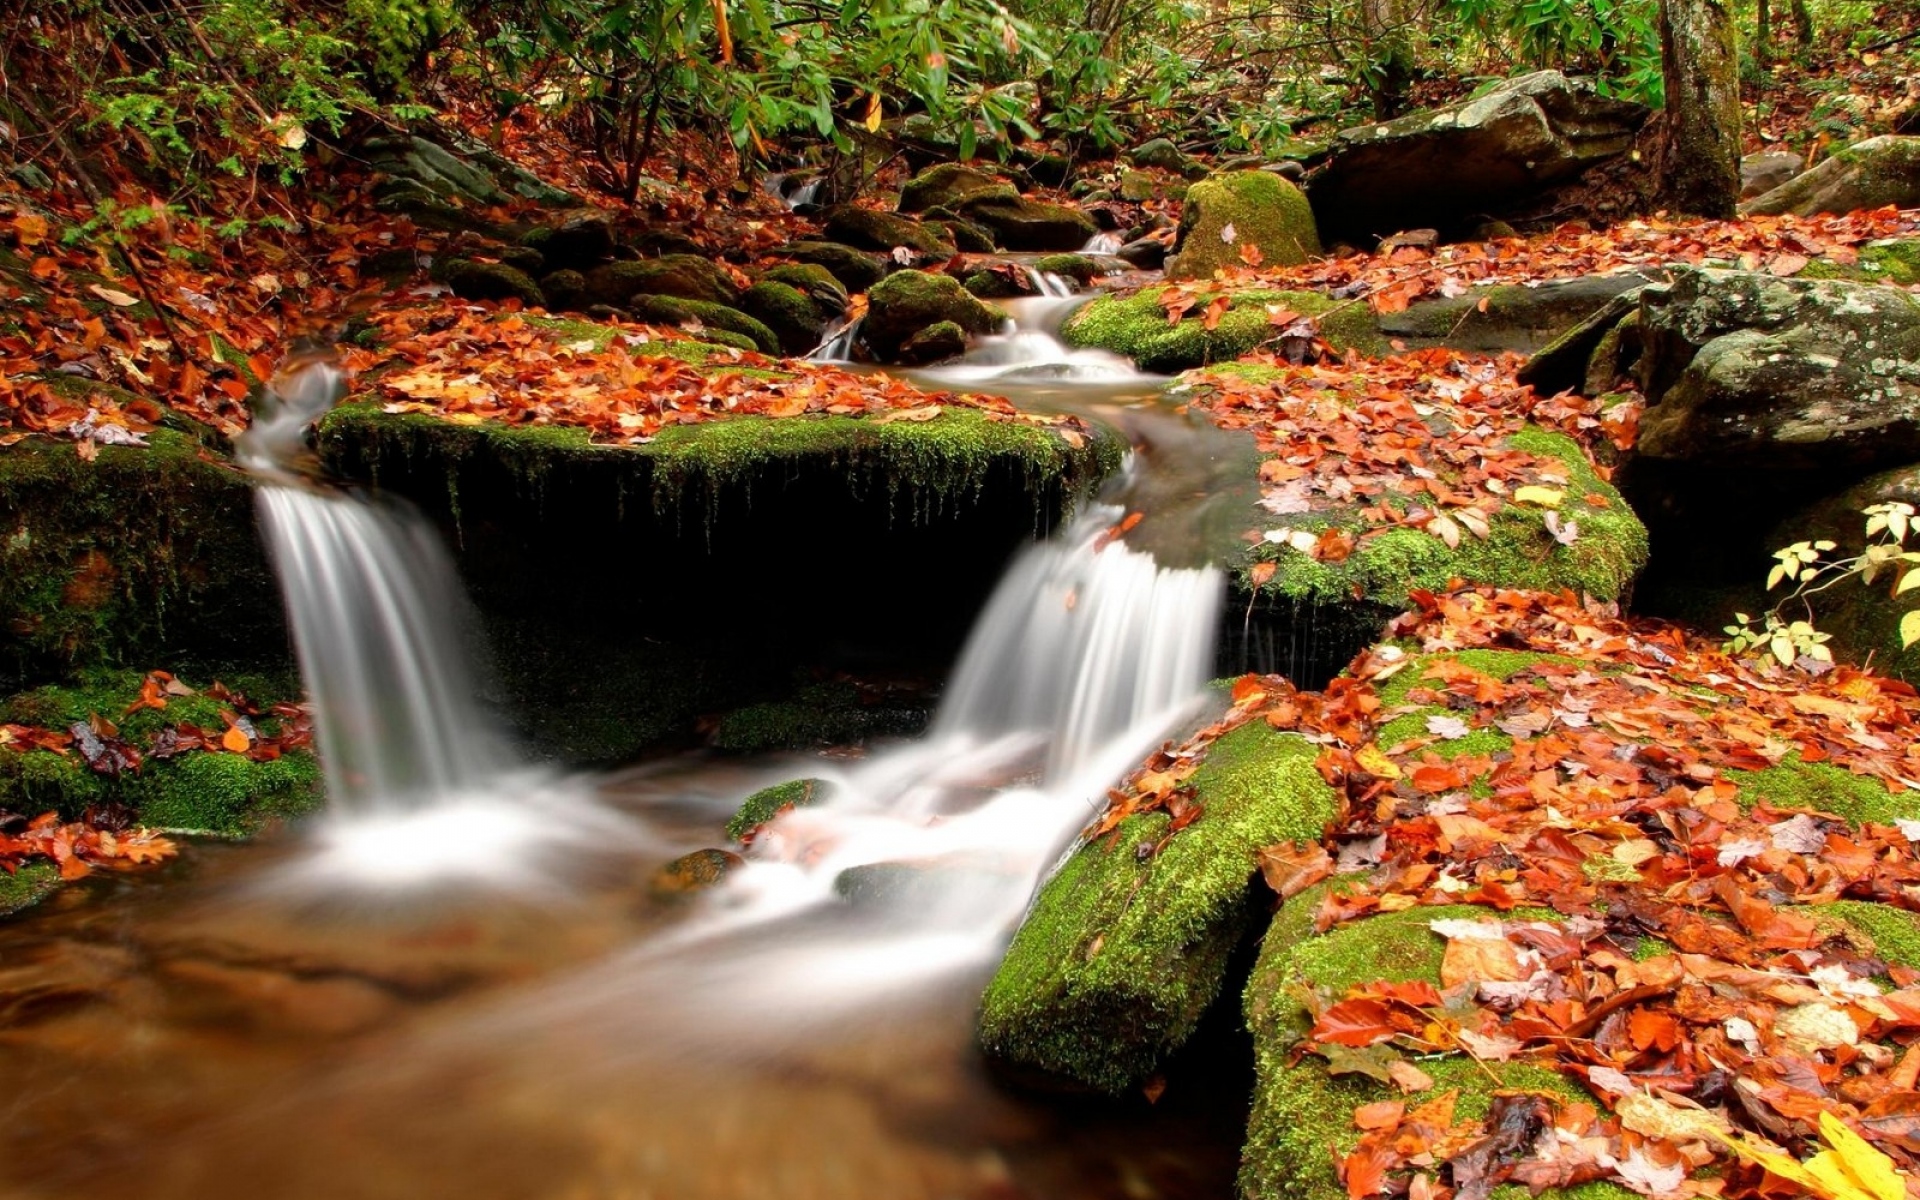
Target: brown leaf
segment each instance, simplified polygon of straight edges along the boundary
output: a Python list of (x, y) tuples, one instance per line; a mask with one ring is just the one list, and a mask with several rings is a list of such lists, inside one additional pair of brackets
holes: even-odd
[(1284, 900), (1329, 877), (1334, 873), (1334, 861), (1322, 844), (1297, 842), (1261, 848), (1257, 853), (1259, 869), (1268, 886)]

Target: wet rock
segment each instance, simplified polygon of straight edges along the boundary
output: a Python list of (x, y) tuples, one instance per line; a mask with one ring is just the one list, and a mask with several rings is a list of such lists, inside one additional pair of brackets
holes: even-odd
[(829, 213), (822, 229), (827, 238), (844, 245), (887, 253), (899, 246), (920, 254), (947, 257), (952, 255), (956, 248), (943, 230), (927, 226), (909, 217), (850, 206), (842, 206)]
[(1920, 206), (1920, 136), (1887, 135), (1863, 141), (1837, 152), (1813, 168), (1766, 193), (1741, 205), (1741, 215), (1841, 213), (1890, 205), (1903, 208)]
[(1153, 138), (1128, 151), (1123, 157), (1135, 166), (1153, 168), (1176, 173), (1184, 172), (1194, 162), (1168, 138)]
[(1742, 184), (1741, 200), (1751, 200), (1785, 184), (1802, 173), (1802, 158), (1797, 154), (1781, 151), (1763, 151), (1747, 155), (1741, 159), (1740, 166)]
[(825, 801), (830, 793), (830, 786), (823, 780), (808, 778), (781, 783), (762, 789), (748, 796), (725, 824), (726, 836), (735, 841), (745, 842), (761, 827), (779, 815), (793, 808), (814, 806)]
[(994, 236), (979, 225), (959, 217), (943, 217), (929, 221), (933, 227), (943, 230), (951, 239), (959, 251), (967, 253), (992, 253), (998, 248)]
[(588, 296), (594, 303), (621, 304), (636, 293), (727, 305), (735, 304), (741, 291), (726, 271), (704, 257), (693, 255), (669, 255), (658, 259), (616, 262), (603, 265), (586, 274)]
[(955, 163), (944, 163), (932, 167), (910, 180), (903, 186), (896, 211), (905, 214), (918, 214), (934, 208), (956, 210), (967, 200), (990, 197), (1018, 199), (1018, 189), (1004, 179), (973, 167)]
[[(626, 308), (635, 321), (671, 325), (707, 336), (715, 329), (747, 339), (752, 348), (762, 353), (777, 356), (781, 353), (781, 344), (777, 335), (764, 323), (731, 306), (670, 296), (641, 293), (630, 297)], [(721, 339), (723, 344), (738, 345), (735, 341)]]
[(762, 272), (760, 278), (762, 282), (780, 283), (796, 289), (806, 296), (814, 308), (816, 314), (823, 322), (837, 319), (845, 314), (849, 301), (848, 289), (827, 269), (816, 264), (803, 263), (778, 266)]
[(865, 292), (885, 277), (888, 268), (880, 257), (840, 243), (811, 241), (797, 241), (781, 247), (774, 253), (794, 259), (803, 264), (817, 265), (832, 274), (849, 293)]
[(1056, 251), (1077, 250), (1099, 231), (1093, 219), (1079, 209), (1016, 196), (1012, 198), (971, 199), (962, 206), (961, 215), (991, 231), (1001, 247), (1015, 251)]
[(1509, 350), (1530, 353), (1542, 349), (1575, 326), (1608, 307), (1613, 298), (1648, 284), (1653, 277), (1635, 272), (1543, 282), (1533, 286), (1521, 285), (1473, 289), (1457, 297), (1422, 300), (1397, 313), (1380, 315), (1377, 320), (1382, 334), (1415, 347), (1442, 345), (1464, 350), (1494, 352)]
[(590, 271), (612, 257), (615, 241), (611, 219), (605, 213), (587, 212), (573, 216), (557, 226), (541, 227), (529, 232), (521, 243), (540, 252), (549, 270)]
[(1438, 109), (1413, 113), (1392, 121), (1344, 130), (1334, 139), (1327, 163), (1308, 177), (1307, 192), (1325, 238), (1362, 242), (1411, 228), (1465, 229), (1477, 220), (1505, 215), (1596, 164), (1625, 153), (1650, 113), (1643, 105), (1603, 97), (1555, 71), (1544, 71), (1505, 81), (1483, 96)]
[(1164, 240), (1151, 237), (1141, 237), (1126, 243), (1116, 252), (1116, 256), (1138, 269), (1155, 270), (1162, 269), (1170, 248)]
[(441, 280), (457, 295), (466, 299), (486, 301), (519, 300), (525, 307), (544, 307), (546, 302), (540, 288), (523, 270), (501, 262), (490, 263), (464, 259), (458, 259), (442, 264), (439, 273)]
[(689, 853), (658, 868), (648, 880), (649, 892), (657, 898), (666, 899), (684, 896), (708, 889), (722, 881), (726, 875), (744, 864), (746, 860), (738, 854), (723, 849), (703, 849)]
[(1186, 199), (1175, 253), (1165, 263), (1169, 280), (1210, 278), (1221, 267), (1243, 267), (1246, 246), (1258, 247), (1263, 265), (1298, 265), (1323, 252), (1312, 209), (1298, 189), (1278, 176), (1260, 171), (1240, 171), (1212, 176), (1191, 186)]
[(784, 353), (797, 356), (806, 354), (819, 344), (825, 324), (812, 299), (796, 288), (776, 281), (764, 280), (749, 288), (740, 298), (737, 308), (773, 331)]
[(913, 334), (899, 347), (898, 358), (901, 363), (912, 366), (925, 366), (955, 358), (964, 353), (968, 341), (966, 331), (953, 321), (940, 321)]
[(553, 311), (579, 311), (585, 309), (590, 303), (586, 276), (577, 270), (560, 270), (542, 277), (538, 285), (546, 298), (548, 308)]
[(942, 322), (951, 322), (968, 334), (983, 334), (997, 328), (1004, 317), (966, 291), (959, 282), (950, 277), (909, 270), (896, 273), (875, 286), (869, 294), (869, 310), (861, 331), (868, 345), (882, 361), (894, 361), (904, 344), (916, 333)]

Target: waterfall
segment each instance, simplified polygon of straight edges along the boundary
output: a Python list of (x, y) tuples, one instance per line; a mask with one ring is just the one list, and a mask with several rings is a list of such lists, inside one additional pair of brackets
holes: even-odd
[(842, 319), (828, 328), (820, 344), (805, 357), (810, 361), (829, 363), (846, 363), (852, 361), (852, 350), (864, 317), (856, 317), (850, 320)]
[(1094, 235), (1082, 248), (1081, 253), (1096, 255), (1114, 255), (1125, 245), (1124, 235), (1118, 232), (1102, 232)]

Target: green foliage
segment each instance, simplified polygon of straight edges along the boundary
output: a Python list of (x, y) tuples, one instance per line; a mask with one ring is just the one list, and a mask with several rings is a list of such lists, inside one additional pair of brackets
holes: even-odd
[[(1746, 613), (1735, 613), (1736, 624), (1726, 626), (1728, 652), (1740, 654), (1763, 648), (1788, 667), (1803, 656), (1822, 662), (1832, 662), (1832, 652), (1825, 644), (1831, 635), (1816, 630), (1810, 620), (1787, 620), (1781, 612), (1796, 601), (1803, 601), (1853, 577), (1866, 587), (1884, 579), (1891, 583), (1890, 595), (1896, 598), (1920, 586), (1920, 550), (1909, 550), (1904, 543), (1908, 533), (1920, 528), (1913, 505), (1895, 500), (1865, 507), (1865, 546), (1859, 555), (1834, 560), (1823, 557), (1838, 548), (1831, 540), (1801, 541), (1776, 551), (1766, 585), (1770, 591), (1787, 582), (1795, 585), (1789, 594), (1757, 623)], [(1920, 642), (1920, 608), (1903, 615), (1897, 630), (1903, 650)]]
[(1657, 105), (1664, 99), (1656, 0), (1442, 0), (1441, 13), (1459, 18), (1468, 38), (1505, 51), (1528, 69), (1554, 68), (1592, 77), (1601, 92)]

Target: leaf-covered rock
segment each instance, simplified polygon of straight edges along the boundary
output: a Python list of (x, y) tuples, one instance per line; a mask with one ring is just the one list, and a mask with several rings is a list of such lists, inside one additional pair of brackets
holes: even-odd
[(726, 271), (708, 259), (692, 254), (671, 254), (657, 259), (613, 262), (598, 267), (586, 274), (588, 299), (592, 302), (624, 307), (635, 294), (655, 295), (730, 306), (738, 300), (740, 290)]

